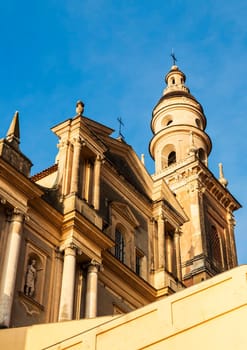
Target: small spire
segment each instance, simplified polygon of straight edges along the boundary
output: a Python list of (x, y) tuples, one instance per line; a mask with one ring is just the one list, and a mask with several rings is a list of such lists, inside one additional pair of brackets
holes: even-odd
[(82, 116), (84, 111), (84, 104), (80, 99), (78, 102), (77, 100), (76, 107), (76, 115), (78, 116)]
[(227, 187), (228, 183), (227, 179), (224, 177), (223, 168), (223, 164), (221, 163), (219, 163), (219, 179), (218, 179), (221, 184), (225, 187)]
[(18, 149), (19, 148), (20, 138), (19, 118), (19, 113), (17, 110), (14, 115), (11, 123), (6, 136), (6, 140), (10, 143), (12, 144), (12, 146)]

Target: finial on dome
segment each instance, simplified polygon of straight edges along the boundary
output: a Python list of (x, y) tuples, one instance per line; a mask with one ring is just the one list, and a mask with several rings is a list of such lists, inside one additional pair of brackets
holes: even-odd
[(14, 115), (11, 123), (6, 136), (6, 140), (10, 143), (11, 143), (13, 147), (17, 149), (19, 148), (20, 138), (19, 118), (19, 113), (17, 110)]
[(78, 102), (77, 100), (76, 107), (76, 115), (78, 116), (82, 116), (84, 111), (84, 104), (80, 99)]
[(219, 179), (218, 179), (221, 184), (225, 187), (227, 187), (228, 183), (227, 179), (224, 177), (223, 168), (223, 164), (221, 163), (219, 163)]

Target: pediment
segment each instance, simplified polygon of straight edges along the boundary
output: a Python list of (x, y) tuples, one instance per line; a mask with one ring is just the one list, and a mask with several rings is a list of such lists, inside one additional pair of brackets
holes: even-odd
[(124, 143), (117, 140), (111, 140), (111, 143), (107, 139), (109, 149), (105, 154), (107, 159), (109, 160), (111, 164), (117, 171), (121, 175), (141, 194), (150, 199), (152, 195), (152, 179), (150, 175), (133, 149), (129, 145)]
[(167, 203), (169, 203), (169, 207), (174, 211), (174, 214), (176, 212), (182, 220), (183, 222), (180, 223), (187, 222), (188, 218), (184, 210), (181, 206), (179, 202), (174, 195), (174, 194), (168, 186), (164, 179), (163, 178), (158, 180), (154, 181), (153, 192), (153, 198), (152, 198), (154, 202), (158, 201), (163, 200)]
[(121, 216), (130, 224), (135, 228), (139, 226), (140, 225), (137, 219), (128, 205), (124, 203), (118, 202), (113, 202), (111, 205), (113, 210), (114, 210)]

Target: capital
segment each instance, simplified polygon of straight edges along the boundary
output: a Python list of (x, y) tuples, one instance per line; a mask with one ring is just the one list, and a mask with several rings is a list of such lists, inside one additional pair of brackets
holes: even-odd
[(7, 201), (6, 200), (5, 198), (1, 197), (0, 198), (0, 203), (4, 205), (5, 205)]
[(236, 223), (233, 213), (230, 211), (228, 211), (227, 216), (227, 221), (228, 221), (230, 225), (235, 226), (236, 224)]
[(99, 262), (94, 259), (93, 259), (84, 266), (87, 267), (88, 271), (89, 272), (93, 272), (102, 271), (103, 269), (103, 265)]
[(182, 232), (181, 228), (178, 226), (175, 230), (175, 235), (180, 236), (181, 236)]
[(67, 146), (69, 146), (69, 143), (71, 143), (67, 140), (59, 140), (61, 141), (57, 144), (57, 148), (61, 148), (61, 149)]
[(9, 212), (9, 219), (12, 223), (13, 221), (17, 222), (21, 222), (20, 223), (24, 222), (24, 220), (28, 221), (29, 217), (21, 210), (17, 207), (13, 208), (13, 210)]
[(77, 250), (78, 248), (74, 242), (70, 241), (72, 242), (66, 242), (59, 247), (56, 248), (56, 251), (60, 251), (62, 253), (63, 251), (65, 256), (70, 255), (76, 256), (77, 254)]
[(163, 213), (161, 213), (158, 217), (158, 221), (163, 221), (163, 222), (167, 221)]
[(75, 137), (74, 137), (72, 141), (73, 142), (73, 146), (76, 147), (82, 147), (83, 145), (83, 148), (86, 144), (85, 140), (84, 140), (79, 136)]
[(100, 154), (99, 153), (96, 157), (96, 161), (104, 163), (105, 159), (105, 156)]

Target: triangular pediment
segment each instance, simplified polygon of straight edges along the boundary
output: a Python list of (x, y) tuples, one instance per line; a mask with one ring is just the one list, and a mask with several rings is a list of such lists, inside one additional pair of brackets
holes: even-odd
[(110, 138), (104, 139), (104, 141), (108, 148), (108, 150), (105, 154), (110, 163), (117, 171), (121, 175), (141, 194), (151, 199), (152, 191), (152, 179), (150, 175), (144, 165), (131, 146), (122, 141)]
[(114, 202), (110, 205), (112, 205), (112, 209), (114, 210), (121, 216), (129, 223), (134, 227), (138, 227), (140, 225), (138, 221), (130, 208), (127, 204), (119, 202)]

